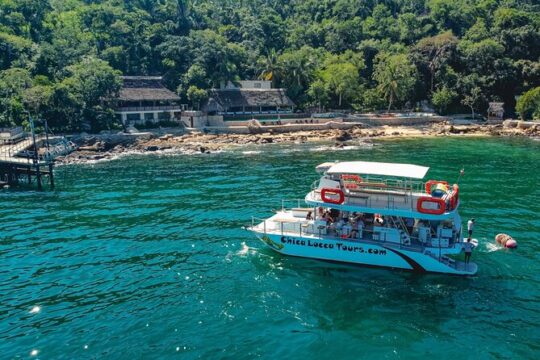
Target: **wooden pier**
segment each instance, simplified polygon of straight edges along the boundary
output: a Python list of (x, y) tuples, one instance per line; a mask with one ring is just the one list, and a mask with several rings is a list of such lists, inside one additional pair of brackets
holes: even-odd
[[(43, 186), (48, 183), (51, 189), (54, 189), (54, 160), (56, 156), (67, 154), (73, 150), (73, 146), (63, 138), (54, 137), (50, 138), (47, 136), (37, 137), (33, 134), (14, 143), (0, 144), (0, 187), (11, 186), (15, 186), (25, 184), (31, 185), (36, 184), (39, 191), (43, 190)], [(51, 141), (57, 143), (51, 146)]]

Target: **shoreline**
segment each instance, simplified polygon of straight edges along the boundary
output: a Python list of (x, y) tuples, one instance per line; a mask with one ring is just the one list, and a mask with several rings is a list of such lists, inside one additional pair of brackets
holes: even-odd
[(205, 154), (214, 153), (249, 145), (280, 144), (333, 143), (334, 148), (342, 148), (352, 145), (370, 144), (372, 139), (400, 139), (424, 137), (534, 137), (540, 137), (540, 123), (524, 126), (513, 119), (502, 124), (490, 125), (452, 125), (445, 122), (425, 125), (409, 126), (383, 126), (367, 127), (361, 124), (345, 129), (323, 129), (287, 132), (279, 132), (267, 131), (263, 128), (257, 129), (257, 133), (243, 134), (214, 134), (197, 131), (183, 131), (179, 129), (163, 129), (134, 134), (120, 133), (105, 133), (92, 135), (82, 134), (73, 136), (72, 140), (77, 146), (77, 150), (68, 155), (56, 159), (58, 164), (72, 164), (87, 163), (103, 160), (112, 160), (124, 155), (165, 152), (194, 154), (198, 153)]

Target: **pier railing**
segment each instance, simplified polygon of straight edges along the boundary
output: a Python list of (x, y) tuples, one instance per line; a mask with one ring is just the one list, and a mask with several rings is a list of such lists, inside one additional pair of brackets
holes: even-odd
[[(64, 155), (70, 152), (74, 149), (75, 145), (63, 138), (57, 143), (52, 145), (42, 153), (38, 153), (37, 157), (33, 147), (33, 141), (30, 137), (24, 140), (15, 144), (12, 144), (0, 146), (0, 161), (22, 164), (33, 164), (36, 160), (41, 163), (44, 162), (52, 162), (58, 156)], [(42, 135), (36, 137), (36, 145), (46, 141), (46, 136)]]

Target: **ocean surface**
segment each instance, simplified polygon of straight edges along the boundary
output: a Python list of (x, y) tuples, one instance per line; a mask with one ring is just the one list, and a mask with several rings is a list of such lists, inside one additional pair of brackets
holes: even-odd
[[(414, 357), (445, 359), (495, 359), (538, 358), (540, 351), (540, 141), (525, 139), (439, 138), (429, 139), (378, 141), (372, 146), (359, 145), (338, 149), (318, 144), (252, 146), (215, 154), (167, 154), (135, 155), (93, 164), (61, 166), (56, 169), (56, 191), (0, 190), (0, 359), (158, 359), (162, 358), (203, 359), (406, 359)], [(312, 260), (284, 257), (267, 249), (242, 227), (250, 223), (251, 216), (266, 217), (281, 206), (281, 199), (302, 198), (316, 178), (315, 165), (331, 160), (363, 160), (414, 163), (431, 167), (428, 178), (445, 178), (455, 183), (461, 167), (466, 171), (460, 182), (461, 217), (477, 217), (475, 236), (481, 242), (472, 259), (480, 266), (477, 277), (464, 278), (335, 265)], [(510, 233), (519, 243), (515, 252), (497, 247), (493, 237), (500, 232)]]

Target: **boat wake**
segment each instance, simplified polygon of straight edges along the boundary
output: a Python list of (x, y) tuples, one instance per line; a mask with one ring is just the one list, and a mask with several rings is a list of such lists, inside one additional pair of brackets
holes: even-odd
[(497, 251), (505, 248), (495, 243), (493, 243), (489, 242), (485, 245), (487, 252), (492, 252)]

